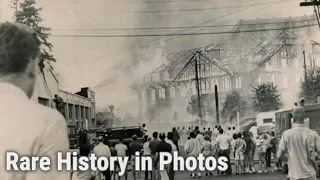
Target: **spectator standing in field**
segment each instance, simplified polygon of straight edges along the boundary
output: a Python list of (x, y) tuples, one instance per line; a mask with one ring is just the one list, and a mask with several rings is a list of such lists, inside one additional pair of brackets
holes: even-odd
[(205, 139), (204, 141), (204, 136), (202, 135), (200, 131), (196, 131), (197, 137), (196, 135), (196, 139), (200, 142), (201, 148), (203, 146)]
[(211, 138), (213, 133), (212, 132), (210, 128), (211, 127), (209, 127), (205, 134), (209, 136)]
[(317, 173), (318, 169), (314, 153), (320, 153), (320, 138), (318, 133), (304, 126), (305, 112), (303, 107), (297, 106), (292, 113), (295, 124), (293, 128), (285, 131), (284, 132), (279, 143), (279, 149), (277, 153), (277, 160), (279, 161), (282, 156), (286, 153), (288, 154), (288, 167), (289, 171), (288, 176), (291, 180), (317, 180)]
[(232, 140), (230, 142), (230, 155), (231, 153), (234, 158), (235, 158), (235, 152), (237, 140), (238, 139), (238, 135), (237, 134), (233, 134)]
[(244, 152), (246, 148), (246, 143), (244, 139), (242, 139), (242, 137), (241, 133), (237, 133), (239, 134), (234, 134), (238, 137), (236, 141), (235, 154), (235, 158), (236, 174), (238, 175), (240, 171), (239, 169), (241, 169), (243, 174), (245, 173), (244, 162), (243, 163), (244, 159)]
[(185, 143), (186, 143), (188, 135), (188, 132), (184, 126), (182, 127), (182, 131), (181, 142), (183, 146)]
[(271, 154), (272, 156), (271, 148), (270, 144), (271, 136), (270, 136), (268, 131), (265, 131), (265, 137), (267, 138), (266, 140), (267, 150), (266, 148), (265, 158), (267, 167), (271, 167)]
[[(168, 131), (167, 136), (166, 142), (171, 145), (171, 149), (172, 149), (171, 153), (173, 156), (174, 152), (178, 152), (178, 149), (176, 145), (173, 141), (174, 136), (173, 132), (169, 132)], [(175, 172), (173, 168), (174, 167), (173, 160), (172, 163), (170, 165), (169, 174), (168, 172), (169, 180), (174, 180)]]
[(245, 132), (244, 134), (244, 138), (243, 139), (245, 140), (246, 144), (246, 148), (244, 152), (244, 162), (247, 174), (248, 173), (250, 173), (255, 172), (253, 160), (252, 155), (254, 154), (253, 151), (254, 143), (250, 136), (249, 132)]
[(258, 173), (262, 173), (263, 171), (267, 172), (267, 166), (266, 168), (265, 157), (266, 147), (265, 140), (266, 142), (264, 135), (260, 136), (262, 137), (256, 137), (255, 146), (256, 144), (256, 150), (258, 155), (260, 170), (259, 169)]
[[(154, 166), (157, 170), (159, 166), (159, 158), (160, 154), (158, 153), (165, 152), (172, 153), (172, 146), (168, 143), (166, 141), (166, 137), (165, 133), (160, 133), (159, 137), (161, 141), (160, 142), (157, 146), (156, 151), (156, 158), (154, 162)], [(171, 165), (165, 165), (166, 174), (166, 176), (167, 174), (169, 179), (170, 166)], [(163, 159), (166, 160), (168, 159)]]
[[(151, 152), (151, 157), (153, 162), (155, 162), (156, 158), (157, 147), (160, 142), (160, 140), (158, 138), (158, 132), (153, 132), (153, 140), (150, 141), (149, 145)], [(157, 179), (157, 175), (159, 174), (154, 166), (152, 169), (152, 180), (156, 180)]]
[[(193, 157), (197, 158), (201, 152), (202, 148), (199, 140), (196, 139), (196, 135), (195, 132), (191, 132), (190, 134), (190, 138), (185, 145), (185, 151), (189, 157)], [(199, 167), (197, 167), (195, 171), (191, 173), (191, 177), (194, 178), (195, 178), (197, 174), (199, 178), (200, 176), (201, 178), (201, 172), (199, 171)]]
[[(212, 156), (216, 155), (214, 153), (213, 155), (214, 147), (211, 142), (211, 137), (209, 135), (205, 135), (204, 137), (205, 141), (202, 148), (202, 152), (205, 158), (207, 158), (211, 156)], [(211, 175), (211, 176), (213, 175), (210, 171), (206, 171), (206, 175), (205, 173), (206, 176)]]
[(219, 149), (219, 157), (223, 156), (227, 158), (228, 162), (227, 161), (228, 167), (227, 171), (226, 169), (226, 174), (228, 175), (232, 175), (232, 172), (230, 160), (230, 143), (231, 139), (226, 133), (225, 135), (223, 129), (220, 129), (219, 131), (220, 135), (218, 136), (216, 140), (218, 149)]
[(65, 180), (70, 179), (70, 173), (66, 171), (58, 171), (54, 168), (49, 171), (32, 171), (18, 172), (6, 171), (5, 164), (5, 153), (8, 151), (13, 151), (20, 155), (31, 156), (49, 157), (51, 160), (51, 167), (55, 167), (57, 163), (57, 152), (67, 152), (69, 149), (68, 137), (66, 120), (57, 110), (46, 107), (30, 100), (34, 91), (38, 72), (38, 67), (41, 57), (40, 49), (41, 43), (38, 38), (36, 32), (29, 28), (20, 24), (6, 23), (0, 23), (0, 91), (1, 105), (0, 112), (3, 119), (3, 124), (0, 128), (0, 132), (2, 145), (0, 149), (1, 157), (0, 174), (2, 180), (16, 180), (35, 179), (58, 180)]
[(135, 162), (136, 152), (142, 153), (141, 152), (141, 151), (143, 148), (142, 144), (137, 141), (137, 136), (135, 135), (133, 135), (132, 140), (133, 141), (129, 146), (129, 150), (131, 157), (131, 161), (133, 176), (134, 180), (136, 180)]
[[(111, 152), (109, 146), (103, 143), (104, 142), (104, 138), (101, 136), (99, 137), (98, 138), (99, 143), (98, 145), (94, 147), (93, 152), (96, 156), (97, 158), (101, 157), (105, 157), (110, 158), (111, 156)], [(108, 170), (102, 172), (100, 171), (97, 172), (97, 176), (96, 176), (95, 180), (102, 180), (103, 178), (102, 179), (103, 175), (105, 180), (109, 180), (111, 179), (110, 168), (106, 169)], [(102, 166), (104, 166), (103, 162), (102, 160)]]
[(178, 146), (180, 138), (179, 134), (175, 127), (172, 129), (172, 137), (173, 135), (172, 140), (173, 142), (178, 150), (179, 150)]
[(188, 127), (187, 136), (187, 141), (190, 137), (190, 133), (192, 132), (191, 127)]
[[(119, 143), (115, 145), (115, 148), (117, 152), (117, 156), (120, 157), (126, 157), (127, 155), (128, 148), (123, 142), (123, 138), (120, 138), (119, 141)], [(127, 180), (127, 169), (126, 169), (124, 174), (125, 176), (125, 180)], [(121, 176), (118, 176), (119, 180), (121, 179)]]
[[(278, 144), (277, 137), (276, 139), (275, 134), (273, 130), (271, 133), (270, 146), (273, 157), (276, 161), (277, 158), (276, 157), (276, 155)], [(282, 164), (281, 166), (281, 161), (277, 161), (275, 163), (275, 167), (274, 171), (278, 171), (281, 170)]]
[[(143, 156), (148, 157), (152, 156), (151, 155), (151, 151), (150, 147), (151, 137), (148, 137), (147, 140), (143, 145)], [(144, 168), (146, 168), (145, 175), (145, 180), (149, 179), (148, 177), (149, 171), (150, 173), (150, 177), (152, 177), (152, 171), (150, 171), (148, 170), (149, 166), (148, 168), (148, 163), (146, 163), (146, 167)]]
[[(116, 146), (116, 142), (113, 142), (111, 145), (110, 150), (112, 158), (113, 157), (117, 157), (117, 151), (115, 147)], [(111, 173), (111, 174), (113, 178), (113, 180), (117, 179), (115, 178), (116, 176), (118, 164), (118, 162), (116, 162), (115, 167), (113, 168), (115, 168)]]

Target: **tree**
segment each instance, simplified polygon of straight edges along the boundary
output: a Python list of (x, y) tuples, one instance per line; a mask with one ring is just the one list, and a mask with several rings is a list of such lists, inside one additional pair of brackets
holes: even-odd
[(280, 97), (280, 94), (277, 87), (272, 83), (266, 83), (262, 84), (257, 86), (258, 87), (253, 87), (253, 94), (254, 92), (253, 101), (253, 106), (255, 111), (258, 112), (265, 112), (272, 111), (280, 109), (282, 105)]
[(246, 109), (247, 111), (248, 104), (244, 96), (241, 96), (239, 92), (235, 91), (233, 91), (228, 94), (227, 94), (224, 104), (223, 102), (223, 107), (221, 113), (221, 115), (223, 119), (231, 121), (236, 117), (237, 113), (238, 112), (239, 112), (241, 117), (243, 117), (246, 113)]
[(301, 85), (300, 95), (301, 99), (303, 97), (307, 103), (316, 103), (317, 101), (317, 99), (320, 95), (320, 69), (318, 66), (317, 68), (313, 68), (307, 71), (307, 77), (306, 81), (302, 82)]
[[(55, 62), (56, 60), (51, 53), (52, 53), (52, 49), (53, 45), (52, 44), (48, 42), (48, 38), (50, 35), (49, 30), (50, 32), (50, 28), (48, 28), (42, 25), (43, 21), (43, 20), (40, 15), (42, 8), (38, 8), (37, 9), (35, 0), (24, 0), (20, 2), (18, 1), (20, 0), (13, 0), (11, 3), (11, 7), (15, 10), (14, 15), (14, 21), (25, 25), (33, 29), (37, 36), (43, 46), (41, 50), (41, 58), (39, 63), (39, 67), (41, 71), (42, 71), (45, 65), (44, 66), (44, 61), (51, 62)], [(51, 65), (50, 68), (52, 68)]]
[[(190, 97), (187, 108), (187, 112), (192, 115), (197, 116), (199, 116), (199, 113), (200, 109), (199, 111), (198, 100), (198, 96), (197, 96), (194, 95)], [(203, 100), (200, 98), (201, 99), (200, 102), (201, 110), (202, 112), (202, 116), (203, 118), (203, 114), (206, 104), (205, 100)]]

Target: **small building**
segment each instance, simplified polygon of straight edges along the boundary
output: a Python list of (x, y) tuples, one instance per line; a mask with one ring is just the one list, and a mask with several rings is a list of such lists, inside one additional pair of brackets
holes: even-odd
[(73, 126), (77, 129), (83, 128), (87, 129), (96, 127), (96, 112), (95, 97), (95, 93), (87, 87), (85, 88), (81, 88), (81, 91), (76, 93), (72, 93), (61, 90), (60, 89), (58, 80), (54, 74), (51, 66), (47, 63), (44, 68), (42, 72), (38, 69), (37, 81), (36, 81), (34, 93), (31, 99), (36, 102), (49, 107), (56, 108), (54, 100), (54, 96), (56, 95), (63, 99), (64, 103), (65, 103), (64, 114), (69, 126)]
[(72, 93), (61, 90), (58, 96), (62, 98), (64, 100), (65, 106), (65, 117), (67, 120), (69, 125), (74, 125), (76, 129), (84, 129), (95, 128), (96, 126), (96, 120), (95, 116), (96, 116), (95, 94), (93, 91), (86, 87), (87, 88), (81, 88), (81, 91), (76, 93)]

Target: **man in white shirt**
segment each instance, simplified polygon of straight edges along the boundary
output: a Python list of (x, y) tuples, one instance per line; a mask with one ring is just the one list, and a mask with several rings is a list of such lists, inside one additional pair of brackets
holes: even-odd
[[(143, 156), (145, 156), (150, 157), (151, 155), (151, 150), (149, 146), (151, 139), (151, 137), (148, 137), (147, 140), (148, 141), (143, 144)], [(149, 172), (150, 172), (152, 178), (152, 171), (149, 171), (148, 170), (148, 163), (146, 163), (145, 179), (147, 180), (148, 178), (149, 180), (148, 176)]]
[[(105, 157), (110, 158), (111, 156), (111, 154), (109, 146), (106, 145), (102, 142), (104, 142), (104, 138), (101, 136), (99, 137), (98, 138), (99, 143), (98, 145), (94, 147), (93, 152), (96, 156), (97, 157)], [(102, 172), (98, 171), (100, 172), (97, 173), (96, 180), (101, 180), (101, 173), (102, 173), (106, 180), (110, 180), (111, 178), (110, 170), (109, 167), (106, 171)], [(103, 167), (103, 164), (102, 165)]]
[(201, 147), (202, 147), (205, 141), (204, 136), (199, 132), (201, 131), (197, 131), (195, 132), (196, 134), (196, 138), (200, 143)]
[[(119, 140), (119, 144), (116, 144), (115, 148), (117, 152), (117, 156), (120, 157), (126, 157), (127, 155), (128, 147), (124, 144), (123, 143), (123, 138), (120, 138)], [(127, 180), (127, 176), (128, 176), (127, 170), (126, 169), (124, 174), (125, 176), (125, 180)]]
[[(167, 136), (166, 142), (171, 145), (172, 151), (172, 156), (173, 154), (173, 153), (178, 151), (178, 149), (174, 142), (173, 141), (173, 132), (169, 132), (168, 131)], [(173, 169), (173, 160), (172, 163), (170, 165), (168, 176), (169, 176), (169, 180), (174, 180), (175, 173)]]
[(227, 158), (228, 160), (227, 165), (228, 163), (228, 169), (226, 170), (226, 174), (228, 175), (232, 175), (232, 172), (230, 160), (230, 148), (231, 138), (226, 133), (225, 135), (223, 129), (220, 129), (219, 131), (220, 135), (218, 136), (216, 140), (217, 146), (219, 149), (219, 153), (218, 151), (219, 157), (223, 156)]
[(259, 137), (259, 128), (256, 126), (252, 126), (249, 130), (249, 131), (252, 135), (254, 140), (255, 139), (257, 138), (255, 137)]
[[(185, 145), (185, 151), (187, 154), (189, 156), (197, 158), (201, 152), (202, 148), (201, 147), (200, 141), (196, 139), (196, 135), (195, 132), (191, 132), (190, 134), (190, 138)], [(192, 172), (191, 176), (194, 178), (195, 177), (197, 172), (198, 172), (198, 176), (201, 177), (201, 172), (200, 174), (199, 169), (197, 169), (193, 172)]]
[[(37, 71), (40, 55), (40, 46), (41, 44), (36, 35), (33, 31), (22, 25), (9, 23), (0, 23), (0, 40), (1, 44), (0, 53), (0, 112), (3, 123), (0, 127), (0, 135), (2, 145), (0, 149), (0, 180), (66, 180), (70, 179), (70, 172), (64, 171), (57, 171), (57, 152), (66, 153), (69, 148), (66, 119), (55, 109), (49, 108), (30, 100), (34, 90), (36, 81)], [(5, 165), (6, 159), (5, 155), (8, 151), (12, 151), (21, 156), (34, 157), (49, 157), (51, 160), (50, 171), (42, 171), (39, 169), (36, 171), (6, 171)]]
[(288, 167), (289, 171), (288, 176), (291, 180), (317, 180), (317, 177), (316, 177), (318, 169), (315, 158), (314, 153), (320, 153), (320, 138), (317, 132), (313, 131), (308, 128), (304, 127), (304, 123), (305, 113), (303, 106), (298, 106), (293, 110), (292, 114), (296, 125), (292, 129), (286, 130), (283, 134), (279, 143), (279, 149), (277, 155), (278, 162), (285, 152), (288, 154)]

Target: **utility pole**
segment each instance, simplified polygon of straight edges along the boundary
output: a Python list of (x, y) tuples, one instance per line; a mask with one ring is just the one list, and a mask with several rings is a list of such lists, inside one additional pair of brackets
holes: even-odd
[(201, 105), (201, 101), (200, 97), (201, 99), (200, 89), (199, 76), (198, 61), (199, 56), (196, 56), (194, 61), (195, 63), (195, 74), (196, 86), (198, 101), (198, 105), (200, 121), (201, 127), (202, 125), (202, 116)]
[(304, 77), (305, 83), (307, 80), (307, 70), (306, 63), (305, 54), (305, 50), (303, 50), (304, 66)]
[(215, 98), (216, 112), (216, 119), (217, 125), (220, 125), (219, 114), (219, 104), (218, 91), (218, 87), (219, 86), (215, 85)]

